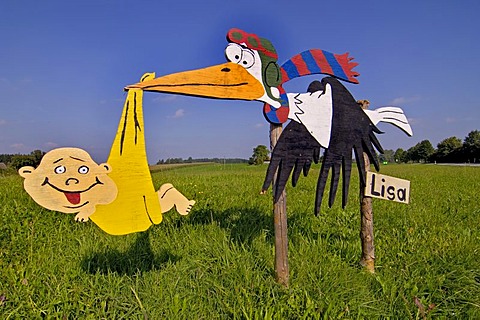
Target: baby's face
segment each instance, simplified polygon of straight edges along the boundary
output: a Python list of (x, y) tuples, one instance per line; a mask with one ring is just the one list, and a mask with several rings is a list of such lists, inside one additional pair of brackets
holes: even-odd
[(68, 213), (76, 213), (84, 211), (93, 212), (95, 204), (106, 204), (111, 202), (116, 198), (117, 192), (117, 188), (113, 180), (107, 175), (111, 170), (108, 164), (98, 164), (93, 161), (88, 153), (83, 150), (75, 148), (59, 148), (48, 152), (43, 158), (39, 166), (35, 169), (32, 167), (22, 167), (19, 171), (20, 175), (25, 178), (24, 185), (25, 189), (36, 202), (47, 209)]

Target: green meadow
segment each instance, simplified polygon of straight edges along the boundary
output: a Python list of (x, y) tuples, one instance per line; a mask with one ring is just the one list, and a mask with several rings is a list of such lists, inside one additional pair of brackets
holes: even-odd
[(2, 319), (345, 319), (480, 319), (480, 167), (458, 167), (427, 165), (383, 165), (379, 173), (411, 180), (411, 203), (407, 205), (377, 199), (373, 200), (375, 234), (376, 274), (367, 273), (358, 263), (361, 254), (358, 176), (353, 172), (347, 208), (342, 211), (339, 197), (331, 209), (324, 203), (319, 217), (313, 215), (314, 196), (319, 166), (314, 166), (306, 179), (302, 177), (296, 188), (287, 187), (290, 286), (285, 288), (275, 283), (272, 196), (259, 194), (267, 166), (206, 164), (154, 171), (153, 176), (155, 187), (168, 181), (197, 202), (189, 216), (183, 217), (171, 211), (164, 216), (164, 221), (145, 232), (123, 236), (108, 235), (91, 222), (83, 223), (75, 222), (72, 216), (40, 208), (23, 190), (21, 177), (15, 174), (0, 175), (0, 314)]

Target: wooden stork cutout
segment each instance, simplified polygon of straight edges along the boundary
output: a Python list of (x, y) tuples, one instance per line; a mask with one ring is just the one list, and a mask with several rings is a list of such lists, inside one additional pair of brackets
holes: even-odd
[[(227, 33), (228, 44), (224, 52), (229, 62), (205, 68), (172, 74), (128, 86), (126, 90), (138, 89), (149, 91), (183, 94), (204, 97), (228, 99), (253, 100), (264, 102), (263, 112), (266, 119), (272, 124), (280, 125), (290, 120), (274, 148), (263, 186), (262, 193), (268, 189), (276, 173), (278, 173), (278, 180), (274, 188), (275, 201), (279, 199), (292, 172), (292, 185), (296, 185), (301, 173), (307, 176), (312, 162), (318, 163), (321, 149), (326, 149), (317, 185), (315, 207), (315, 214), (319, 213), (328, 176), (331, 170), (332, 176), (329, 197), (329, 206), (333, 206), (342, 169), (343, 184), (342, 191), (342, 207), (346, 206), (352, 165), (352, 149), (354, 153), (360, 177), (360, 187), (365, 188), (366, 184), (365, 175), (364, 152), (379, 171), (379, 165), (375, 149), (383, 154), (383, 150), (375, 135), (382, 132), (375, 126), (379, 122), (388, 122), (398, 127), (409, 135), (413, 134), (407, 118), (399, 107), (385, 107), (374, 110), (362, 110), (348, 90), (337, 79), (357, 84), (358, 73), (352, 70), (357, 65), (347, 53), (340, 55), (317, 49), (304, 51), (290, 59), (280, 67), (277, 63), (278, 55), (270, 41), (238, 29), (232, 29)], [(318, 81), (312, 82), (306, 93), (286, 93), (281, 84), (294, 78), (313, 74), (326, 74), (330, 76)]]
[[(383, 153), (375, 134), (380, 132), (375, 125), (379, 122), (387, 122), (397, 126), (408, 134), (412, 134), (410, 126), (402, 110), (396, 107), (386, 107), (371, 111), (365, 111), (360, 108), (349, 92), (337, 79), (357, 84), (358, 73), (352, 70), (357, 64), (346, 54), (338, 55), (317, 49), (305, 51), (295, 56), (280, 67), (277, 63), (278, 55), (271, 42), (254, 34), (250, 34), (239, 29), (231, 29), (227, 35), (228, 44), (224, 52), (229, 62), (211, 67), (172, 74), (128, 86), (124, 89), (163, 92), (224, 99), (256, 100), (264, 103), (263, 113), (270, 126), (270, 135), (272, 155), (261, 193), (266, 191), (273, 182), (274, 195), (275, 267), (277, 282), (287, 287), (289, 280), (286, 199), (285, 186), (292, 172), (292, 185), (296, 185), (302, 171), (306, 177), (313, 162), (319, 162), (321, 148), (325, 149), (324, 157), (317, 185), (315, 207), (315, 214), (319, 213), (329, 172), (332, 172), (329, 200), (329, 206), (333, 205), (338, 187), (341, 167), (343, 180), (342, 196), (342, 205), (346, 206), (352, 165), (352, 150), (354, 150), (360, 177), (360, 187), (365, 189), (365, 159), (371, 159), (378, 172), (379, 166), (374, 148)], [(326, 74), (330, 76), (312, 83), (306, 93), (286, 93), (281, 84), (291, 79), (310, 74)], [(290, 122), (282, 133), (282, 124), (290, 120)]]
[[(91, 220), (107, 233), (114, 235), (121, 235), (147, 230), (152, 224), (159, 224), (162, 220), (162, 214), (175, 207), (181, 215), (187, 215), (196, 201), (188, 199), (169, 183), (162, 185), (159, 190), (155, 191), (148, 165), (144, 138), (143, 105), (142, 101), (143, 91), (136, 89), (128, 92), (122, 115), (107, 163), (98, 164), (94, 162), (86, 151), (76, 148), (61, 148), (52, 150), (45, 155), (37, 168), (29, 167), (20, 168), (19, 173), (23, 177), (25, 190), (38, 204), (48, 209), (66, 213), (76, 213), (75, 220), (84, 222)], [(146, 73), (142, 79), (147, 80), (155, 76)]]

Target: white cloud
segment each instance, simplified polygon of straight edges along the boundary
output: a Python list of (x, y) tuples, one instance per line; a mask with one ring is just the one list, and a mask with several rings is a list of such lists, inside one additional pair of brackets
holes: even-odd
[(399, 105), (406, 104), (412, 102), (414, 102), (420, 100), (420, 97), (418, 96), (414, 96), (412, 97), (398, 97), (394, 99), (390, 102), (390, 104), (395, 105)]
[(3, 119), (0, 119), (0, 126), (7, 124), (7, 121)]
[(25, 145), (21, 143), (15, 143), (9, 146), (14, 149), (14, 150), (19, 152), (24, 150), (25, 149)]
[(412, 125), (417, 125), (422, 123), (422, 120), (419, 118), (407, 118), (409, 123), (412, 127)]
[(156, 103), (170, 102), (176, 100), (178, 97), (178, 95), (172, 95), (174, 94), (168, 95), (160, 94), (162, 95), (159, 95), (154, 98), (152, 98), (152, 101)]
[(255, 123), (255, 128), (260, 128), (264, 127), (264, 123), (257, 123), (256, 125)]
[(183, 109), (178, 109), (173, 116), (169, 116), (168, 118), (174, 118), (174, 119), (183, 117), (185, 114), (185, 110)]
[(4, 89), (13, 90), (19, 90), (20, 88), (24, 88), (34, 82), (30, 76), (25, 76), (21, 79), (15, 80), (11, 80), (7, 78), (0, 78), (0, 88), (3, 87)]
[(394, 99), (389, 103), (393, 105), (398, 105), (403, 104), (406, 100), (406, 98), (404, 97), (399, 97)]
[(58, 144), (53, 142), (48, 142), (44, 144), (44, 147), (48, 149), (53, 149), (58, 147)]
[(0, 78), (0, 88), (5, 89), (12, 89), (12, 87), (11, 83), (8, 79), (4, 78)]
[(21, 78), (21, 83), (24, 84), (29, 84), (33, 82), (32, 78), (29, 76), (25, 76), (22, 80)]

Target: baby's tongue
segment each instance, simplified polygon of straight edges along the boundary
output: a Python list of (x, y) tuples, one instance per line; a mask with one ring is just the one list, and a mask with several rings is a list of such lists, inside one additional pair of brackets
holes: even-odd
[(80, 203), (80, 193), (76, 193), (66, 192), (64, 193), (68, 201), (73, 204), (77, 204)]

